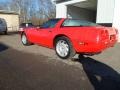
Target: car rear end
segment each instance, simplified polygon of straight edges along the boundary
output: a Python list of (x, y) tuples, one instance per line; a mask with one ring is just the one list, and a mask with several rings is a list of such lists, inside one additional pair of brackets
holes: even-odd
[(74, 48), (75, 49), (77, 53), (92, 54), (101, 52), (106, 49), (112, 46), (114, 46), (117, 41), (117, 35), (118, 33), (116, 29), (111, 27), (105, 27), (91, 22), (82, 20), (74, 19), (66, 19), (62, 25), (64, 28), (65, 30), (65, 28), (68, 29), (71, 36), (70, 36), (72, 40)]
[(118, 32), (115, 28), (109, 27), (96, 27), (96, 28), (99, 32), (98, 36), (96, 38), (96, 44), (95, 42), (92, 46), (92, 49), (89, 48), (89, 53), (99, 53), (103, 51), (108, 48), (112, 47), (116, 44), (118, 37), (117, 39)]
[(80, 30), (80, 33), (82, 33), (83, 36), (81, 37), (82, 36), (78, 36), (80, 37), (77, 42), (76, 42), (74, 46), (75, 46), (75, 51), (76, 49), (77, 53), (80, 53), (90, 55), (101, 53), (101, 52), (110, 47), (112, 47), (116, 44), (117, 40), (118, 32), (115, 28), (109, 27), (98, 26), (94, 27), (89, 27), (91, 28), (87, 30), (86, 28), (84, 33), (81, 32), (83, 30)]
[(100, 33), (99, 44), (100, 42), (101, 47), (106, 48), (108, 48), (114, 46), (117, 41), (117, 36), (118, 32), (115, 28), (109, 27), (101, 27), (100, 30), (101, 30)]

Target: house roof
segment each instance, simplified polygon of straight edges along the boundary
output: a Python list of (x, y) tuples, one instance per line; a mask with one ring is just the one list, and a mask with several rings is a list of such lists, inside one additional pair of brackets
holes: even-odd
[(0, 14), (8, 14), (19, 15), (17, 12), (13, 11), (0, 10)]

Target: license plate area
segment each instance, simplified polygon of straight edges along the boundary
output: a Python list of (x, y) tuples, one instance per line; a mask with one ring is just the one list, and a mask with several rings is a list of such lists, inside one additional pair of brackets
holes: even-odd
[(115, 38), (115, 35), (110, 35), (110, 40), (113, 40), (111, 41), (115, 40), (116, 36)]

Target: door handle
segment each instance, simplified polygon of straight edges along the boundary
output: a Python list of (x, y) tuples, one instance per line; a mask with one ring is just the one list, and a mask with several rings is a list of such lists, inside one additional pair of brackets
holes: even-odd
[(49, 32), (52, 32), (50, 29)]

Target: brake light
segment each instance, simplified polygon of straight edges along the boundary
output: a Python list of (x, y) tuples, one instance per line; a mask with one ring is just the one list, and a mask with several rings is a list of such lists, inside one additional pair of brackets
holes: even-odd
[(116, 37), (117, 41), (119, 36), (118, 35), (119, 33), (117, 29), (115, 29), (116, 33)]
[(116, 34), (118, 34), (118, 30), (116, 29), (115, 28)]
[(109, 38), (109, 34), (107, 30), (102, 30), (101, 33), (101, 40), (105, 40)]

